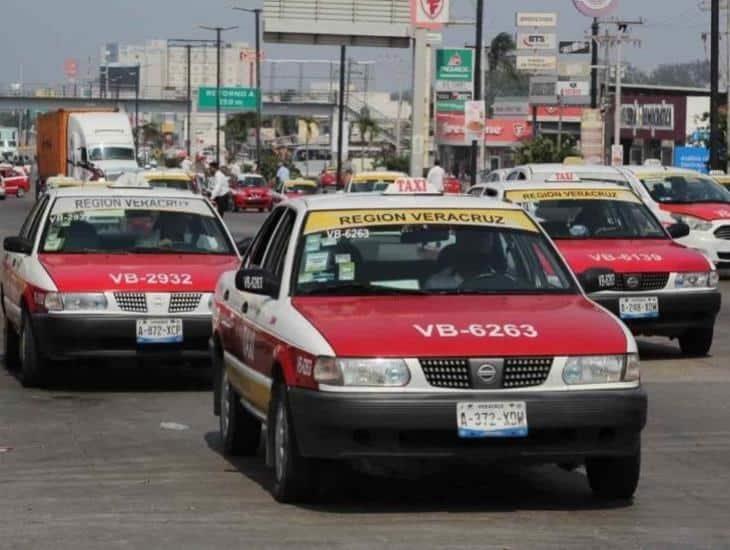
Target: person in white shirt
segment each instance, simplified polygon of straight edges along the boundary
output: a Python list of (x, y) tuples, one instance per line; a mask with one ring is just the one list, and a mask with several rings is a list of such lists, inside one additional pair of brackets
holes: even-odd
[(282, 163), (280, 163), (279, 167), (276, 173), (277, 183), (282, 184), (286, 183), (290, 178), (290, 172), (288, 168)]
[(433, 167), (429, 171), (427, 175), (427, 181), (429, 185), (439, 192), (442, 192), (443, 190), (445, 171), (440, 165), (440, 161), (436, 160)]
[(192, 173), (193, 164), (189, 157), (186, 156), (182, 161), (181, 164), (181, 169), (188, 173)]
[(210, 170), (214, 173), (213, 177), (214, 183), (211, 193), (211, 199), (215, 202), (218, 212), (222, 218), (228, 207), (229, 197), (231, 193), (228, 176), (225, 175), (217, 163), (213, 162), (210, 165)]

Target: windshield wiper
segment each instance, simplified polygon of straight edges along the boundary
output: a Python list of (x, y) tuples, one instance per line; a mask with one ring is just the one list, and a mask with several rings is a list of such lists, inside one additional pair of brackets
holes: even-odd
[(430, 293), (416, 289), (407, 289), (384, 286), (359, 283), (349, 283), (345, 284), (331, 283), (329, 284), (319, 285), (310, 289), (300, 290), (298, 294), (307, 295), (326, 295), (328, 294), (339, 295), (426, 295)]

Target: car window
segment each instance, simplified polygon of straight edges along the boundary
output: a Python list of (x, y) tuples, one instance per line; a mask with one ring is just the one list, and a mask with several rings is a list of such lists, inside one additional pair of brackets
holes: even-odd
[(271, 239), (266, 253), (263, 268), (269, 272), (274, 274), (280, 281), (283, 269), (283, 263), (290, 240), (296, 217), (296, 212), (290, 209), (286, 209), (286, 211), (282, 217)]
[(694, 203), (730, 203), (730, 192), (725, 188), (710, 178), (698, 175), (668, 175), (656, 177), (642, 178), (642, 183), (655, 201), (662, 203), (677, 203), (681, 204)]
[(24, 239), (32, 241), (38, 224), (48, 203), (48, 197), (44, 197), (34, 205), (23, 224), (20, 231), (19, 236)]
[(260, 229), (248, 250), (246, 257), (244, 257), (242, 265), (246, 267), (262, 267), (265, 253), (274, 231), (281, 217), (287, 208), (279, 207), (272, 211)]
[(482, 188), (477, 187), (470, 190), (469, 193), (470, 195), (478, 197), (482, 195)]

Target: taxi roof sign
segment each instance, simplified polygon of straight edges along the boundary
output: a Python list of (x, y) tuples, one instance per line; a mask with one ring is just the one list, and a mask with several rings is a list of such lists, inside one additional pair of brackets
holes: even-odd
[(440, 195), (443, 193), (427, 182), (426, 178), (414, 177), (399, 177), (383, 191), (383, 195)]
[(149, 189), (153, 189), (143, 172), (125, 172), (119, 176), (116, 180), (107, 184), (111, 188), (126, 188)]
[(581, 181), (580, 177), (574, 172), (566, 171), (557, 172), (545, 180), (548, 183), (580, 183)]

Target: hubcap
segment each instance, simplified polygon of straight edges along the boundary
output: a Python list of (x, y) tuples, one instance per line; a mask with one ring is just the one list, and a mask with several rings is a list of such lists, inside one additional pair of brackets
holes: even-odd
[(230, 407), (229, 398), (229, 387), (227, 375), (224, 369), (221, 384), (221, 393), (220, 397), (221, 401), (221, 414), (220, 418), (221, 432), (224, 438), (226, 437), (228, 432), (229, 418)]
[(276, 458), (275, 462), (276, 476), (279, 481), (283, 479), (286, 464), (286, 448), (288, 444), (288, 428), (285, 409), (284, 408), (283, 402), (279, 402), (277, 407), (275, 431), (275, 450)]

